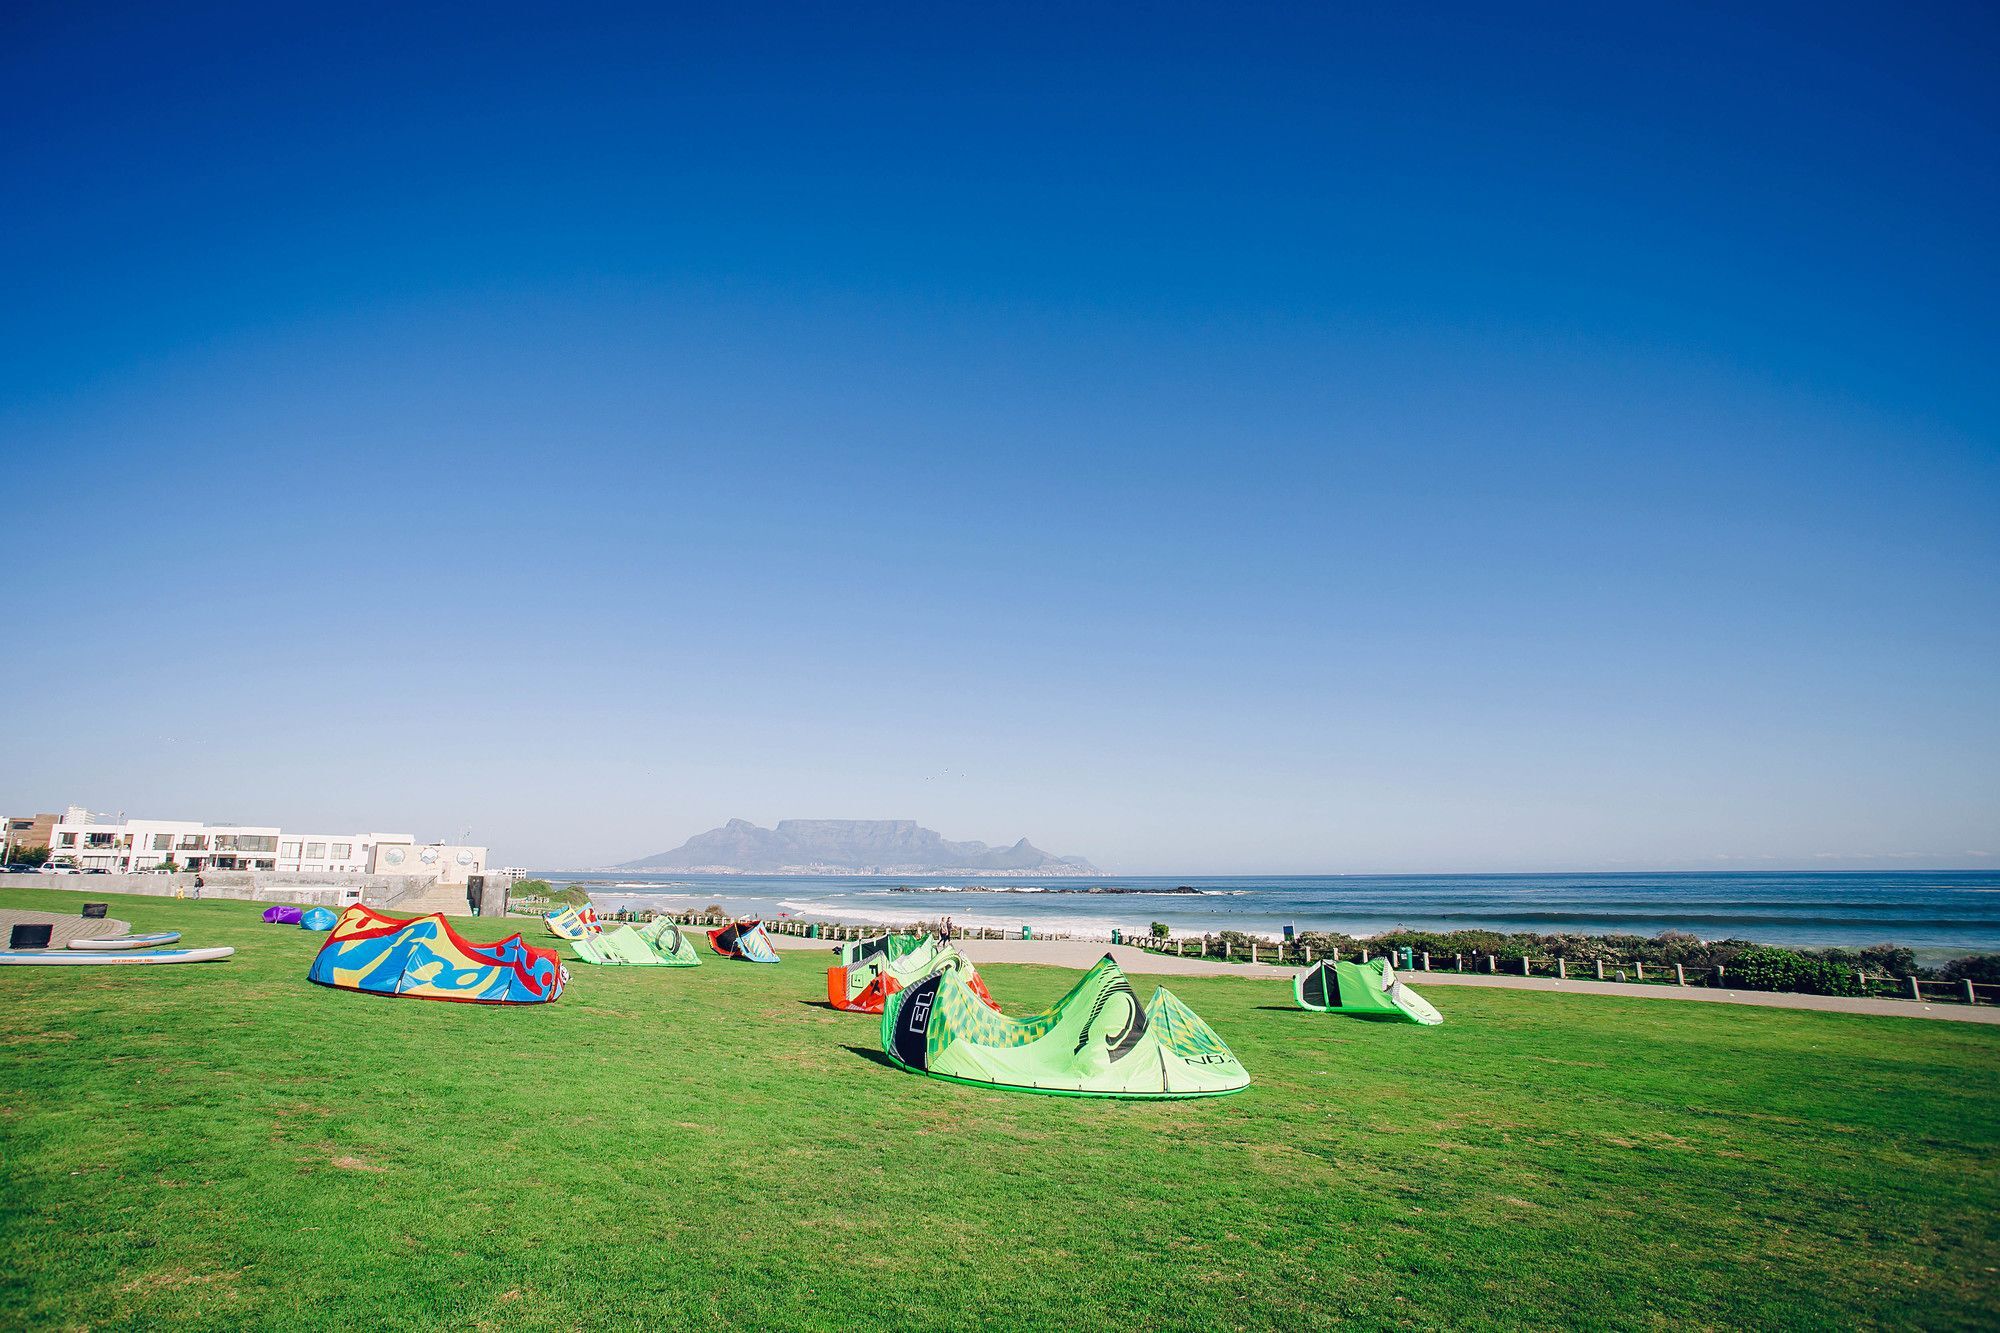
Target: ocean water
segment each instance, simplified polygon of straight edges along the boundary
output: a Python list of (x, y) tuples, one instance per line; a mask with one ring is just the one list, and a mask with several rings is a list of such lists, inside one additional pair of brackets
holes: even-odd
[[(1465, 928), (1583, 934), (1688, 932), (1706, 939), (1738, 938), (1799, 947), (1855, 946), (1891, 942), (1911, 947), (1927, 962), (1968, 953), (2000, 952), (2000, 870), (1883, 873), (1683, 873), (1265, 877), (1116, 877), (1000, 880), (894, 877), (543, 873), (553, 883), (586, 885), (600, 904), (678, 911), (718, 904), (736, 915), (885, 924), (950, 917), (963, 926), (1019, 928), (1104, 937), (1114, 928), (1142, 931), (1157, 920), (1180, 932), (1228, 929), (1275, 935), (1285, 926), (1367, 935), (1402, 927), (1440, 931)], [(1198, 893), (1170, 892), (1183, 884)]]

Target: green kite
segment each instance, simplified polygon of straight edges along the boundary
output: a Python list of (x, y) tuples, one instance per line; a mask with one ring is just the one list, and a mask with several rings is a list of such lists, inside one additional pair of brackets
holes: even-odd
[(1300, 1006), (1309, 1010), (1412, 1022), (1424, 1025), (1439, 1025), (1443, 1020), (1436, 1008), (1397, 978), (1387, 959), (1376, 959), (1366, 963), (1321, 961), (1295, 978), (1295, 995)]
[(677, 967), (692, 967), (700, 965), (700, 960), (688, 938), (667, 917), (659, 917), (637, 928), (637, 934), (647, 942), (662, 965)]
[(689, 964), (662, 955), (650, 941), (635, 927), (625, 923), (595, 936), (569, 941), (579, 961), (592, 964), (632, 966), (684, 966)]
[(839, 959), (839, 967), (852, 968), (874, 959), (891, 961), (932, 945), (933, 937), (927, 934), (912, 934), (892, 933), (836, 945), (834, 951)]
[(1249, 1075), (1217, 1034), (1205, 1022), (1163, 988), (1142, 1007), (1123, 973), (1107, 954), (1048, 1012), (1016, 1020), (996, 1012), (956, 975), (941, 971), (887, 998), (880, 1034), (889, 1059), (904, 1068), (957, 1082), (1075, 1096), (1185, 1098), (1230, 1094), (1248, 1086)]

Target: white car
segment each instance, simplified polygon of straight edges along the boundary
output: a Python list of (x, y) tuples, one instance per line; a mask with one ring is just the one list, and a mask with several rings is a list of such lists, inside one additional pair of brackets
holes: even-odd
[(56, 874), (79, 875), (83, 873), (81, 869), (73, 865), (59, 863), (54, 861), (48, 861), (42, 865), (40, 873), (47, 874)]

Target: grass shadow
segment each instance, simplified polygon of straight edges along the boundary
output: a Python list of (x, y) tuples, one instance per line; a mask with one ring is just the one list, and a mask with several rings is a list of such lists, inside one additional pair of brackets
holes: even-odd
[(846, 1050), (885, 1067), (893, 1069), (898, 1068), (892, 1060), (880, 1049), (851, 1046), (845, 1046)]

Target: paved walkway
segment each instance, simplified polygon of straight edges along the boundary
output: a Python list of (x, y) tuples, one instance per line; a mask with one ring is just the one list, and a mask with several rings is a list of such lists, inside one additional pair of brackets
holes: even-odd
[(15, 924), (49, 924), (53, 927), (50, 948), (64, 948), (70, 940), (126, 934), (131, 930), (127, 922), (109, 917), (88, 919), (73, 914), (69, 915), (54, 912), (11, 909), (0, 909), (0, 948), (4, 944)]
[[(1402, 972), (1418, 990), (1436, 986), (1473, 986), (1516, 990), (1551, 991), (1842, 1013), (1888, 1015), (2000, 1025), (2000, 1006), (1920, 1003), (1912, 1000), (1837, 997), (1661, 985), (1432, 972)], [(1108, 952), (1127, 973), (1138, 975), (1188, 975), (1288, 979), (1300, 972), (1300, 967), (1226, 962), (1077, 940), (963, 940), (958, 947), (976, 963), (1025, 963), (1084, 969)], [(781, 951), (830, 951), (830, 942), (783, 935), (770, 936)]]

